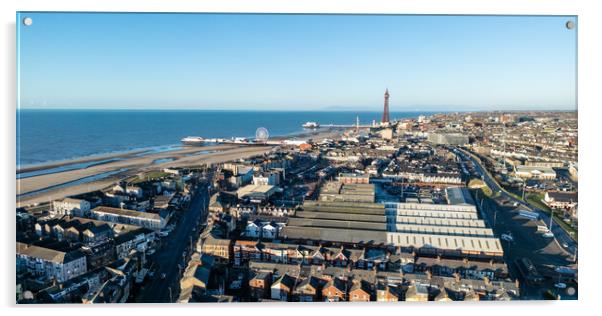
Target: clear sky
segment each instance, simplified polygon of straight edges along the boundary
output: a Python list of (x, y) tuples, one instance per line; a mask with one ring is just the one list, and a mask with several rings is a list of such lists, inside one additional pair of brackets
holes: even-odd
[[(294, 110), (382, 110), (384, 88), (390, 89), (390, 111), (424, 110), (576, 109), (576, 27), (570, 30), (564, 26), (569, 19), (577, 25), (576, 17), (486, 16), (279, 15), (80, 13), (20, 13), (17, 17), (19, 107), (25, 108), (237, 109)], [(27, 27), (21, 22), (24, 17), (32, 17), (33, 24)]]

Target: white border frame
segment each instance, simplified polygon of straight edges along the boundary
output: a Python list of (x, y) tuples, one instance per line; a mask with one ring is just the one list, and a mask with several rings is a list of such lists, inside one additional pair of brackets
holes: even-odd
[[(601, 133), (597, 126), (601, 112), (600, 85), (600, 49), (601, 13), (595, 1), (525, 0), (499, 0), (493, 1), (471, 0), (424, 0), (420, 1), (352, 0), (332, 0), (328, 1), (306, 0), (257, 0), (253, 1), (237, 0), (208, 1), (176, 0), (167, 1), (151, 0), (87, 1), (67, 0), (10, 0), (0, 2), (3, 22), (2, 58), (4, 74), (1, 78), (2, 84), (4, 130), (1, 145), (8, 153), (2, 156), (5, 180), (1, 188), (4, 220), (2, 261), (3, 283), (1, 297), (5, 308), (20, 308), (9, 312), (32, 314), (46, 313), (80, 313), (104, 315), (113, 311), (158, 314), (169, 313), (168, 308), (178, 308), (177, 313), (263, 313), (307, 314), (316, 312), (341, 313), (357, 315), (374, 312), (381, 313), (413, 313), (428, 312), (463, 315), (480, 312), (497, 315), (533, 313), (552, 314), (577, 314), (595, 308), (596, 298), (600, 287), (598, 267), (600, 256), (598, 249), (600, 215), (597, 182), (601, 175), (598, 161), (601, 153), (599, 137)], [(165, 305), (151, 305), (105, 306), (93, 308), (89, 306), (49, 306), (30, 308), (14, 305), (14, 259), (15, 151), (16, 64), (15, 51), (15, 23), (16, 11), (95, 11), (118, 12), (191, 12), (282, 13), (347, 13), (422, 14), (566, 15), (577, 15), (579, 32), (578, 67), (578, 81), (580, 157), (581, 210), (580, 267), (581, 281), (578, 301), (548, 302), (537, 301), (502, 303), (490, 303), (414, 304), (405, 302), (398, 304), (284, 304), (217, 304), (185, 306)]]

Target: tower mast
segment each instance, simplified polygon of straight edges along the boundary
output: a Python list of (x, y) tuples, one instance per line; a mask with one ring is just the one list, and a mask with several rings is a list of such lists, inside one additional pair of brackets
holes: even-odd
[(382, 118), (381, 122), (384, 123), (388, 123), (389, 121), (389, 95), (388, 88), (387, 88), (384, 95), (384, 109)]

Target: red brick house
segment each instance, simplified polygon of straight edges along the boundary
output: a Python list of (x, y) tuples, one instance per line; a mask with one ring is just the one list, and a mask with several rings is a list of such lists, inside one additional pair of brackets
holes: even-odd
[(366, 281), (362, 280), (354, 280), (351, 287), (349, 291), (349, 301), (354, 302), (367, 302), (371, 301), (372, 292), (372, 288), (370, 284)]
[(324, 286), (322, 290), (322, 297), (324, 301), (333, 302), (344, 301), (345, 299), (347, 286), (345, 281), (341, 279), (335, 277), (328, 281)]
[(271, 277), (271, 273), (265, 272), (260, 272), (254, 276), (249, 282), (249, 286), (250, 294), (251, 299), (256, 300), (266, 297), (269, 292), (270, 286)]

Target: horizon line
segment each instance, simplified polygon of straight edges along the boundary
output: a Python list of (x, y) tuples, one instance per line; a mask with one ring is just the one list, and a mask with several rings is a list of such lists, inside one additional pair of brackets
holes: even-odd
[[(203, 109), (197, 108), (146, 108), (135, 107), (131, 108), (123, 107), (115, 108), (109, 107), (105, 108), (97, 107), (53, 107), (49, 108), (37, 107), (17, 107), (16, 110), (46, 110), (50, 111), (55, 110), (78, 110), (123, 111), (238, 111), (261, 112), (376, 112), (380, 113), (383, 109), (364, 109), (344, 108), (340, 109), (332, 108), (304, 109), (284, 109), (280, 108), (276, 109), (267, 109), (263, 108), (257, 109), (219, 108), (207, 108)], [(566, 111), (564, 112), (578, 111), (578, 108), (571, 109), (565, 108), (548, 108), (544, 109), (540, 108), (510, 109), (506, 108), (494, 109), (459, 109), (455, 110), (451, 109), (393, 109), (389, 112), (478, 112), (528, 112), (532, 111), (551, 112)]]

